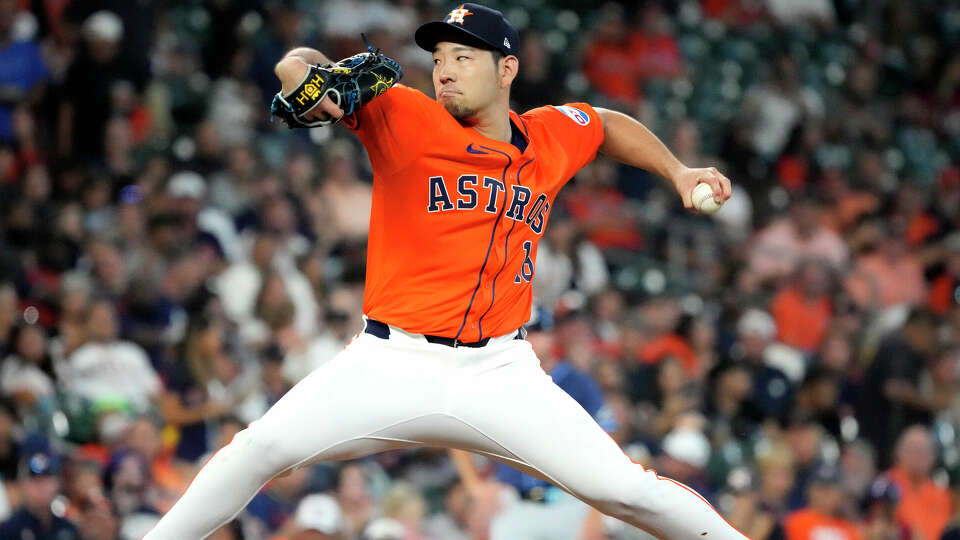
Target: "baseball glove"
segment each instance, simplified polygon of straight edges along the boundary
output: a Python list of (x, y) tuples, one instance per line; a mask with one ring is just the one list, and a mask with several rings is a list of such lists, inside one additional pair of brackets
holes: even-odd
[(289, 128), (308, 128), (333, 124), (341, 119), (335, 118), (324, 120), (307, 120), (303, 117), (317, 106), (328, 95), (343, 111), (345, 117), (352, 114), (394, 85), (402, 76), (402, 69), (398, 63), (367, 44), (367, 52), (357, 54), (339, 61), (334, 64), (309, 66), (308, 72), (297, 88), (286, 94), (279, 92), (274, 96), (271, 106), (271, 113), (285, 122)]

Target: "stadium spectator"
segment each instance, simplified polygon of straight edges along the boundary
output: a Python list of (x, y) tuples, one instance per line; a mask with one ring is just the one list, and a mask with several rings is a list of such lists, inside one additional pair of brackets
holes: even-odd
[(685, 337), (679, 331), (662, 334), (651, 338), (638, 349), (637, 353), (641, 361), (647, 364), (655, 365), (668, 358), (672, 358), (678, 361), (688, 376), (694, 378), (702, 374), (703, 368), (690, 344)]
[(791, 205), (788, 217), (777, 219), (759, 232), (754, 240), (750, 257), (750, 268), (760, 280), (769, 280), (783, 278), (794, 272), (801, 261), (806, 260), (823, 261), (835, 269), (842, 270), (848, 261), (848, 248), (841, 238), (822, 224), (821, 205), (810, 197), (802, 197)]
[[(262, 101), (267, 101), (266, 97), (272, 95), (275, 91), (273, 87), (273, 66), (278, 58), (286, 52), (301, 43), (303, 30), (303, 19), (292, 4), (281, 3), (272, 6), (266, 13), (269, 18), (267, 22), (273, 31), (268, 34), (268, 38), (255, 45), (250, 61), (250, 76), (255, 82), (259, 88)], [(236, 54), (234, 50), (225, 51), (227, 59)], [(346, 21), (351, 19), (347, 17), (340, 20)]]
[(784, 522), (785, 540), (805, 540), (814, 538), (825, 537), (847, 540), (858, 540), (863, 537), (856, 525), (843, 517), (846, 496), (841, 487), (841, 478), (839, 470), (834, 467), (825, 465), (819, 468), (812, 477), (807, 496), (808, 506), (788, 515)]
[(759, 506), (761, 510), (770, 514), (776, 522), (780, 523), (789, 511), (789, 497), (795, 485), (796, 476), (795, 459), (792, 449), (784, 441), (775, 441), (766, 448), (759, 452), (756, 458), (756, 466), (759, 476)]
[(636, 105), (641, 96), (637, 61), (628, 47), (628, 28), (625, 24), (623, 10), (618, 4), (608, 3), (603, 6), (600, 18), (595, 29), (595, 35), (584, 54), (583, 69), (588, 80), (605, 98), (630, 106)]
[(644, 240), (636, 209), (631, 202), (615, 187), (616, 177), (616, 169), (611, 161), (601, 158), (588, 165), (578, 174), (574, 183), (566, 189), (566, 193), (555, 203), (555, 207), (564, 208), (578, 225), (588, 239), (601, 250), (614, 248), (637, 249), (643, 246)]
[(37, 325), (23, 323), (13, 332), (14, 350), (12, 355), (7, 357), (0, 368), (0, 391), (6, 397), (11, 398), (26, 410), (30, 410), (52, 397), (55, 390), (53, 368), (48, 351), (46, 330)]
[(348, 342), (355, 332), (355, 321), (352, 315), (356, 314), (357, 301), (356, 296), (351, 290), (345, 287), (341, 287), (330, 293), (325, 315), (325, 323), (321, 329), (307, 345), (305, 349), (300, 351), (287, 350), (284, 358), (283, 371), (287, 379), (292, 382), (298, 381), (314, 370), (333, 358)]
[(375, 511), (374, 504), (369, 489), (367, 472), (360, 463), (351, 463), (346, 465), (340, 470), (336, 488), (336, 497), (344, 516), (344, 530), (347, 535), (354, 536), (358, 535), (371, 520)]
[[(120, 451), (114, 453), (104, 471), (104, 489), (108, 497), (87, 502), (87, 510), (91, 510), (90, 506), (96, 505), (102, 508), (101, 515), (112, 521), (135, 520), (156, 515), (152, 503), (152, 490), (149, 464), (140, 453), (129, 451)], [(102, 506), (105, 501), (112, 501), (112, 505)]]
[(880, 81), (879, 64), (871, 58), (861, 56), (853, 65), (846, 83), (842, 97), (838, 100), (838, 114), (828, 116), (825, 120), (832, 130), (837, 131), (849, 141), (879, 144), (889, 141), (890, 135), (890, 111), (886, 104), (878, 98), (878, 88)]
[(219, 374), (233, 369), (231, 360), (225, 357), (222, 347), (222, 330), (218, 321), (198, 317), (187, 332), (181, 359), (169, 366), (164, 374), (164, 389), (159, 398), (159, 407), (166, 422), (177, 427), (180, 433), (174, 455), (180, 460), (190, 463), (195, 462), (208, 451), (208, 443), (211, 439), (208, 421), (226, 413), (234, 404), (226, 398), (216, 398), (210, 395), (209, 384), (218, 378)]
[(104, 480), (104, 467), (101, 462), (91, 459), (76, 458), (65, 464), (63, 474), (63, 494), (68, 501), (64, 516), (70, 518), (83, 512), (86, 507), (97, 501), (110, 501), (105, 493)]
[(385, 517), (394, 519), (402, 525), (405, 531), (404, 540), (424, 540), (423, 529), (423, 523), (426, 510), (426, 503), (418, 491), (412, 485), (400, 482), (392, 486), (384, 496), (383, 507)]
[(931, 311), (938, 315), (946, 315), (953, 305), (960, 303), (960, 234), (954, 233), (945, 242), (945, 253), (942, 272), (931, 281), (929, 289), (928, 306)]
[(829, 270), (817, 261), (806, 261), (799, 264), (793, 284), (784, 287), (772, 300), (770, 310), (777, 327), (777, 338), (779, 342), (808, 353), (819, 349), (831, 324), (832, 308), (829, 292)]
[(727, 513), (729, 522), (750, 538), (765, 540), (775, 538), (782, 538), (783, 533), (777, 518), (771, 512), (764, 508), (756, 483), (756, 477), (746, 468), (738, 468), (730, 472), (727, 479), (727, 492), (732, 499), (730, 509)]
[(56, 456), (45, 452), (38, 452), (26, 456), (20, 465), (17, 477), (20, 481), (23, 498), (22, 506), (0, 525), (0, 538), (62, 538), (66, 540), (79, 540), (81, 536), (76, 526), (70, 521), (54, 513), (50, 505), (60, 491), (59, 466)]
[(526, 32), (522, 38), (521, 49), (519, 54), (525, 58), (525, 65), (530, 69), (525, 69), (518, 73), (517, 80), (511, 93), (511, 100), (516, 104), (515, 111), (524, 111), (543, 105), (560, 102), (562, 90), (556, 83), (563, 76), (556, 68), (542, 34), (534, 30)]
[(205, 203), (207, 195), (207, 184), (203, 177), (192, 171), (182, 171), (171, 176), (167, 181), (166, 193), (169, 198), (169, 212), (179, 219), (178, 235), (182, 238), (190, 238), (202, 231), (214, 236), (229, 262), (239, 260), (242, 255), (240, 242), (231, 217), (223, 211)]
[(272, 480), (267, 487), (255, 496), (249, 503), (247, 512), (256, 523), (255, 527), (261, 531), (261, 536), (268, 536), (277, 532), (294, 516), (298, 503), (306, 493), (309, 476), (309, 470), (305, 468), (298, 468), (283, 476)]
[(873, 239), (875, 249), (857, 259), (847, 280), (846, 287), (850, 295), (864, 309), (876, 308), (880, 309), (903, 304), (913, 306), (921, 305), (926, 298), (926, 285), (920, 260), (910, 252), (902, 231), (898, 231), (895, 227), (888, 227), (884, 233)]
[(895, 508), (901, 496), (897, 487), (884, 478), (877, 478), (870, 487), (862, 503), (864, 519), (863, 538), (867, 540), (890, 538), (904, 539), (909, 540), (915, 536), (908, 526), (895, 516)]
[[(575, 222), (562, 219), (555, 222), (555, 227), (547, 228), (544, 239), (538, 247), (536, 265), (539, 270), (535, 275), (533, 285), (539, 303), (548, 309), (554, 309), (563, 296), (571, 293), (588, 298), (605, 288), (610, 278), (602, 254), (590, 241), (582, 237)], [(555, 211), (554, 215), (561, 214)]]
[(444, 512), (435, 514), (427, 518), (424, 529), (426, 534), (429, 538), (443, 538), (453, 540), (469, 540), (466, 529), (470, 502), (467, 490), (463, 482), (458, 480), (448, 486), (444, 498)]
[(98, 300), (91, 304), (88, 314), (86, 342), (74, 351), (67, 359), (62, 372), (58, 375), (59, 381), (69, 393), (85, 400), (93, 407), (97, 407), (98, 403), (118, 398), (134, 410), (144, 411), (159, 394), (161, 383), (142, 348), (136, 344), (118, 339), (118, 324), (113, 304), (104, 300)]
[(938, 351), (932, 361), (927, 367), (923, 376), (921, 388), (921, 395), (928, 401), (937, 421), (941, 421), (953, 426), (960, 425), (960, 347), (955, 343), (943, 345)]
[(338, 540), (342, 538), (342, 515), (335, 499), (327, 494), (320, 493), (308, 495), (301, 500), (295, 512), (294, 517), (281, 534), (272, 538), (271, 540)]
[(776, 323), (768, 313), (757, 309), (752, 309), (745, 312), (737, 322), (738, 343), (730, 349), (729, 360), (742, 363), (751, 374), (751, 389), (748, 401), (750, 407), (761, 413), (765, 417), (777, 419), (785, 418), (792, 399), (795, 382), (802, 378), (802, 368), (797, 369), (795, 364), (779, 364), (776, 360), (782, 357), (780, 350), (783, 346), (775, 341)]
[(873, 444), (878, 453), (878, 464), (882, 467), (890, 466), (895, 442), (900, 433), (909, 426), (916, 424), (928, 425), (932, 418), (929, 402), (923, 399), (919, 390), (920, 377), (934, 347), (935, 321), (927, 311), (915, 310), (910, 315), (902, 329), (886, 338), (880, 345), (875, 356), (864, 374), (858, 406), (858, 416), (864, 437)]
[(901, 495), (896, 508), (896, 517), (909, 527), (920, 538), (939, 538), (951, 515), (951, 500), (949, 491), (935, 483), (930, 476), (936, 458), (933, 440), (929, 429), (923, 426), (911, 426), (902, 433), (897, 441), (895, 466), (887, 472), (887, 477), (898, 489)]
[(121, 53), (125, 32), (123, 20), (112, 11), (99, 11), (90, 15), (83, 23), (82, 29), (84, 45), (68, 70), (63, 86), (64, 97), (59, 118), (59, 145), (63, 155), (79, 155), (86, 159), (98, 159), (103, 157), (106, 128), (114, 114), (123, 112), (117, 109), (126, 92), (138, 93), (144, 88), (149, 77), (148, 68), (138, 60)]
[(324, 225), (316, 229), (317, 236), (333, 245), (339, 242), (360, 242), (366, 239), (370, 218), (369, 208), (371, 203), (372, 191), (370, 185), (359, 180), (355, 164), (356, 154), (350, 142), (339, 141), (327, 147), (325, 173), (322, 184), (315, 194), (320, 206), (311, 208), (315, 223)]
[(705, 470), (711, 455), (711, 448), (709, 440), (701, 431), (690, 427), (677, 427), (666, 435), (663, 439), (662, 454), (657, 461), (656, 470), (686, 485), (690, 486), (710, 500), (713, 496), (706, 481)]
[(22, 39), (15, 35), (14, 25), (18, 10), (16, 0), (3, 0), (0, 4), (0, 89), (0, 142), (9, 143), (15, 139), (14, 114), (16, 107), (23, 103), (33, 104), (43, 96), (44, 86), (49, 78), (49, 73), (39, 45), (34, 39)]
[(875, 480), (877, 480), (877, 470), (875, 453), (872, 447), (865, 440), (857, 439), (845, 445), (840, 456), (839, 465), (843, 474), (845, 491), (856, 499), (862, 501), (867, 497)]
[(825, 106), (821, 96), (813, 89), (803, 85), (796, 59), (788, 53), (782, 52), (773, 58), (770, 75), (767, 82), (750, 90), (745, 97), (739, 113), (752, 132), (752, 148), (761, 156), (771, 159), (779, 155), (786, 145), (791, 132), (803, 122), (816, 122), (821, 120), (825, 112)]
[(644, 2), (638, 11), (637, 16), (636, 30), (630, 33), (628, 40), (628, 47), (636, 63), (637, 74), (641, 83), (648, 79), (655, 78), (664, 78), (669, 79), (677, 76), (682, 73), (684, 66), (676, 41), (671, 32), (671, 22), (660, 3), (656, 2)]
[(839, 410), (840, 384), (840, 379), (835, 372), (816, 366), (807, 372), (804, 379), (795, 392), (792, 415), (809, 418), (818, 423), (823, 430), (838, 440), (842, 438), (841, 424), (842, 420)]
[(791, 447), (794, 459), (795, 479), (791, 493), (789, 494), (788, 507), (793, 510), (803, 507), (808, 503), (809, 494), (808, 489), (817, 473), (821, 468), (829, 464), (824, 457), (824, 448), (833, 442), (826, 434), (820, 424), (808, 418), (797, 417), (792, 419), (788, 422), (785, 440)]

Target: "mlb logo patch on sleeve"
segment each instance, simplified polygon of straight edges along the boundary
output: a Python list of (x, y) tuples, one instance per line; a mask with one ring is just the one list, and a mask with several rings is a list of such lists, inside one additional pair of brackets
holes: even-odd
[(554, 106), (554, 108), (558, 110), (570, 118), (576, 123), (581, 126), (585, 126), (589, 124), (590, 118), (586, 113), (576, 108), (569, 106)]

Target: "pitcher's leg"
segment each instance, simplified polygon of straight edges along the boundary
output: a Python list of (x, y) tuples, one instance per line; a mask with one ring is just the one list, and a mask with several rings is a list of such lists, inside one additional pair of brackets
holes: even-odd
[(423, 385), (408, 373), (399, 373), (404, 364), (396, 352), (387, 348), (386, 341), (370, 336), (361, 336), (335, 358), (303, 379), (261, 418), (239, 433), (203, 467), (182, 497), (147, 536), (145, 540), (191, 540), (203, 538), (238, 514), (266, 482), (281, 472), (309, 461), (344, 459), (410, 445), (411, 441), (385, 439), (370, 435), (384, 428), (427, 413), (439, 402), (435, 381)]
[(541, 369), (532, 351), (526, 343), (518, 343), (512, 354), (525, 357), (478, 376), (458, 399), (452, 411), (456, 416), (504, 448), (511, 458), (518, 458), (552, 482), (603, 512), (665, 539), (682, 539), (701, 538), (725, 540), (744, 540), (745, 536), (734, 529), (701, 497), (686, 486), (659, 476), (632, 462), (579, 404), (559, 388)]

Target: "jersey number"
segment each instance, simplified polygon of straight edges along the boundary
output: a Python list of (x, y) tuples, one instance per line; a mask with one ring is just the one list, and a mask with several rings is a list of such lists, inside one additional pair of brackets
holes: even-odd
[(532, 280), (534, 273), (534, 263), (531, 258), (532, 242), (530, 241), (525, 241), (522, 246), (525, 253), (523, 262), (520, 271), (515, 278), (514, 283), (530, 282)]

